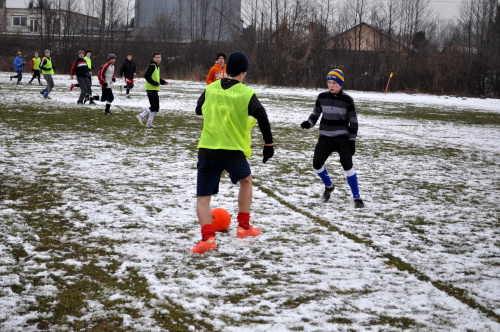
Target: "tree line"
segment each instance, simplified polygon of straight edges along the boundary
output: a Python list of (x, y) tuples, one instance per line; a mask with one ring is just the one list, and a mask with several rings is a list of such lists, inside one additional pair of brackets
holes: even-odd
[[(96, 62), (105, 62), (108, 53), (114, 52), (120, 60), (130, 51), (139, 68), (146, 68), (154, 50), (162, 53), (164, 70), (170, 78), (203, 80), (218, 52), (244, 51), (249, 57), (251, 69), (247, 77), (250, 82), (281, 86), (324, 87), (326, 73), (333, 68), (340, 68), (345, 72), (347, 89), (371, 91), (385, 90), (390, 73), (394, 73), (388, 90), (396, 91), (473, 96), (500, 97), (500, 0), (462, 0), (457, 17), (445, 20), (432, 11), (429, 0), (245, 0), (241, 0), (243, 27), (232, 33), (231, 38), (220, 39), (220, 32), (227, 24), (227, 9), (234, 5), (234, 0), (179, 0), (178, 6), (189, 7), (191, 16), (183, 26), (178, 13), (158, 13), (154, 27), (138, 30), (134, 26), (134, 0), (88, 0), (81, 2), (66, 0), (34, 0), (29, 3), (44, 17), (37, 36), (12, 35), (2, 34), (3, 58), (14, 56), (18, 48), (27, 51), (51, 48), (60, 73), (68, 72), (78, 49), (92, 49)], [(363, 47), (363, 29), (375, 29), (391, 43), (380, 43), (371, 51)], [(361, 26), (351, 37), (348, 47), (338, 36), (356, 26)], [(94, 21), (71, 18), (76, 12), (99, 18), (97, 27), (89, 23)], [(206, 14), (215, 12), (206, 9), (212, 8), (220, 15)], [(55, 17), (62, 22), (51, 21), (50, 17)]]

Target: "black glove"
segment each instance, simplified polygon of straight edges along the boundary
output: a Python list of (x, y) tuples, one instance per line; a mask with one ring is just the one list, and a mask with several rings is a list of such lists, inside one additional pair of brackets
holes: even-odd
[(112, 82), (116, 82), (116, 78), (112, 78)]
[(311, 123), (310, 125), (309, 121), (305, 121), (301, 123), (301, 127), (305, 129), (307, 129), (311, 128)]
[(101, 85), (103, 86), (101, 87), (105, 88), (109, 85), (106, 83), (105, 83)]
[(272, 158), (274, 154), (274, 147), (272, 146), (266, 146), (265, 144), (263, 151), (263, 163), (266, 163), (268, 159)]
[(55, 70), (57, 68), (54, 66), (52, 66), (52, 70)]
[(352, 155), (354, 155), (356, 150), (355, 145), (355, 141), (351, 140), (349, 140), (349, 143)]

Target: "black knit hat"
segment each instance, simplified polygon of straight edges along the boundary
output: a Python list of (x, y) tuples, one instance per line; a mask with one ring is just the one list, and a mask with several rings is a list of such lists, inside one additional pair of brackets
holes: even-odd
[(220, 56), (221, 56), (226, 60), (227, 59), (226, 54), (221, 52), (222, 53), (218, 53), (216, 57), (216, 59), (217, 61)]
[(227, 74), (232, 76), (236, 76), (243, 72), (247, 72), (249, 67), (249, 62), (247, 56), (242, 52), (236, 51), (238, 52), (233, 52), (229, 57), (227, 61), (226, 70)]

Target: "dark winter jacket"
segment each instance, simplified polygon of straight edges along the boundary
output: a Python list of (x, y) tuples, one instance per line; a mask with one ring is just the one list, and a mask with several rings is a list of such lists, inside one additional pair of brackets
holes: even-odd
[(127, 59), (126, 59), (121, 68), (119, 74), (120, 77), (124, 77), (129, 79), (133, 79), (136, 72), (136, 66), (134, 62)]
[(75, 75), (81, 77), (87, 77), (90, 70), (89, 70), (88, 66), (87, 61), (83, 58), (78, 57), (74, 62), (72, 67), (70, 71), (70, 75)]
[(312, 127), (315, 125), (321, 115), (322, 115), (320, 123), (319, 132), (320, 136), (334, 137), (343, 136), (348, 136), (349, 140), (356, 140), (358, 128), (358, 122), (353, 99), (347, 94), (341, 90), (338, 94), (333, 94), (328, 91), (319, 94), (316, 101), (313, 111), (308, 120)]

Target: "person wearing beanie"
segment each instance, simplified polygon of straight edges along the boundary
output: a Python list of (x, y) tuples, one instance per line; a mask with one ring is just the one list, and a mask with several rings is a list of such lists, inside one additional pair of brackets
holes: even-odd
[[(84, 101), (84, 103), (89, 100), (92, 93), (91, 86), (92, 88), (92, 81), (91, 77), (92, 75), (92, 71), (91, 50), (85, 50), (85, 55), (83, 59), (87, 62), (87, 66), (89, 70), (87, 77), (89, 81), (90, 87), (89, 93), (85, 96)], [(71, 84), (70, 89), (71, 92), (75, 87), (79, 87), (81, 86), (77, 83), (78, 84)], [(94, 102), (90, 102), (91, 105)]]
[(227, 77), (226, 71), (226, 67), (225, 63), (226, 59), (226, 55), (223, 53), (218, 53), (214, 64), (207, 75), (206, 79), (206, 83), (209, 84), (213, 83), (213, 82), (223, 78)]
[(85, 104), (85, 98), (88, 94), (90, 100), (89, 104), (95, 104), (94, 102), (90, 85), (90, 81), (88, 77), (90, 71), (87, 62), (84, 58), (84, 50), (79, 50), (78, 53), (78, 58), (74, 62), (71, 68), (70, 73), (70, 77), (72, 81), (74, 75), (76, 75), (77, 81), (81, 91), (80, 95), (77, 101), (77, 104)]
[(15, 70), (17, 74), (18, 75), (10, 76), (10, 80), (14, 79), (12, 78), (17, 78), (17, 83), (15, 84), (19, 85), (21, 80), (22, 80), (22, 72), (24, 67), (24, 63), (22, 57), (22, 52), (20, 51), (18, 51), (13, 63), (14, 63)]
[(44, 53), (45, 55), (42, 59), (40, 63), (40, 68), (42, 71), (43, 76), (47, 83), (47, 87), (41, 91), (40, 90), (40, 94), (45, 98), (43, 99), (50, 99), (49, 95), (52, 90), (54, 87), (54, 82), (52, 76), (54, 72), (55, 67), (52, 62), (51, 54), (50, 50), (46, 49)]
[(159, 101), (159, 96), (160, 86), (169, 84), (168, 82), (161, 78), (160, 70), (159, 66), (161, 62), (161, 54), (157, 52), (153, 52), (153, 58), (144, 75), (146, 82), (146, 92), (150, 103), (150, 107), (140, 114), (136, 115), (137, 119), (141, 125), (145, 125), (143, 121), (146, 116), (148, 116), (146, 127), (149, 128), (154, 128), (153, 121), (156, 114), (159, 110), (160, 106)]
[(230, 57), (227, 62), (227, 67), (226, 71), (229, 76), (233, 76), (238, 74), (239, 73), (245, 72), (246, 73), (249, 67), (249, 64), (247, 56), (242, 52), (235, 52), (230, 55)]
[(128, 53), (124, 63), (123, 64), (120, 70), (119, 74), (123, 79), (125, 83), (125, 85), (124, 86), (120, 86), (120, 91), (121, 93), (122, 89), (126, 89), (126, 98), (130, 98), (130, 91), (134, 86), (134, 78), (136, 75), (136, 65), (132, 60), (132, 54)]
[(33, 72), (33, 74), (29, 84), (31, 84), (34, 79), (37, 78), (40, 86), (41, 84), (40, 68), (40, 64), (41, 60), (37, 51), (36, 53), (35, 51), (34, 56), (30, 62), (30, 66)]
[[(111, 104), (114, 100), (114, 96), (112, 90), (113, 83), (117, 80), (114, 73), (116, 57), (113, 53), (108, 55), (108, 61), (101, 66), (98, 73), (98, 79), (102, 89), (102, 94), (100, 98), (100, 102), (106, 102), (104, 114), (107, 115), (113, 115), (110, 111)], [(94, 98), (99, 100), (99, 95)]]
[(320, 117), (319, 136), (315, 149), (313, 159), (313, 167), (316, 173), (324, 183), (325, 187), (322, 199), (325, 203), (329, 201), (334, 187), (327, 170), (324, 165), (326, 161), (333, 152), (337, 152), (340, 158), (340, 162), (343, 168), (354, 199), (355, 208), (363, 208), (364, 204), (360, 196), (357, 175), (353, 166), (353, 156), (356, 150), (355, 146), (358, 128), (358, 122), (353, 99), (342, 90), (344, 83), (344, 73), (339, 69), (333, 69), (327, 75), (327, 81), (328, 91), (320, 93), (317, 97), (313, 111), (308, 120), (301, 123), (301, 128), (308, 129), (314, 127)]
[(198, 146), (197, 183), (197, 214), (201, 228), (201, 234), (202, 238), (190, 252), (199, 254), (216, 249), (215, 234), (210, 206), (211, 196), (217, 194), (219, 190), (219, 184), (222, 172), (226, 169), (233, 184), (239, 183), (238, 205), (239, 209), (237, 216), (238, 225), (236, 233), (237, 238), (254, 237), (260, 235), (262, 231), (250, 224), (250, 208), (252, 200), (252, 179), (250, 167), (247, 159), (252, 155), (251, 142), (251, 129), (257, 122), (264, 139), (263, 158), (263, 163), (267, 162), (274, 154), (273, 136), (267, 114), (254, 91), (243, 84), (248, 68), (248, 60), (245, 54), (241, 52), (235, 52), (230, 55), (227, 62), (227, 74), (231, 76), (209, 84), (197, 101), (196, 114), (203, 116), (203, 127)]

